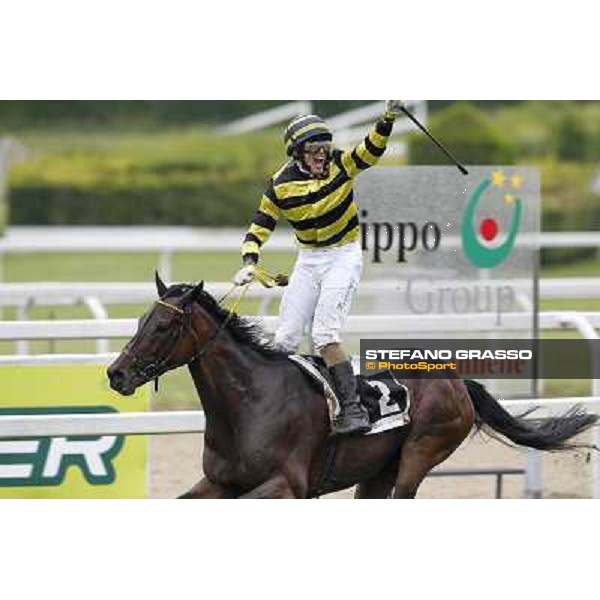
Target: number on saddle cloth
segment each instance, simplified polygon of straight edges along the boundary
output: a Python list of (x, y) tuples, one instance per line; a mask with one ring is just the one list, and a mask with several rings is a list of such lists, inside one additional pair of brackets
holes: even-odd
[(396, 380), (391, 372), (388, 370), (369, 376), (357, 375), (358, 392), (361, 402), (368, 411), (370, 421), (374, 423), (385, 417), (403, 413), (407, 407), (407, 390), (406, 386)]

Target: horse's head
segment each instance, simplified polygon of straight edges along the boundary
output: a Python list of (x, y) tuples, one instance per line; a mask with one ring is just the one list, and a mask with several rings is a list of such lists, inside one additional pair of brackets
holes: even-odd
[(200, 340), (194, 328), (192, 308), (196, 299), (202, 294), (203, 282), (195, 286), (177, 286), (168, 289), (156, 273), (156, 282), (159, 299), (139, 320), (137, 332), (127, 344), (119, 356), (108, 368), (107, 373), (112, 389), (124, 395), (132, 395), (136, 388), (167, 372), (190, 362), (198, 352)]

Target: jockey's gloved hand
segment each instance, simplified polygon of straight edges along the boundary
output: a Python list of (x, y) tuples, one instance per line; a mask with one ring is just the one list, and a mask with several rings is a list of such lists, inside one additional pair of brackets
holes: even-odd
[(400, 100), (387, 100), (385, 107), (384, 118), (387, 120), (393, 121), (402, 113), (401, 108), (403, 106), (403, 102)]
[(248, 264), (241, 268), (235, 275), (232, 281), (235, 285), (240, 286), (245, 285), (250, 283), (254, 280), (256, 267), (255, 264)]

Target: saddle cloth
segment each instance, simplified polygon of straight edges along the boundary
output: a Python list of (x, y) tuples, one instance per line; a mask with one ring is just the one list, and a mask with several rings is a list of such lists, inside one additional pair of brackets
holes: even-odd
[[(384, 371), (368, 376), (364, 376), (356, 372), (356, 365), (354, 365), (357, 380), (358, 398), (362, 405), (367, 409), (372, 427), (365, 435), (371, 435), (409, 424), (410, 393), (405, 383), (398, 381), (390, 371)], [(327, 368), (321, 357), (310, 355), (303, 355), (293, 354), (288, 357), (315, 381), (322, 389), (328, 405), (330, 418), (332, 422), (340, 411), (340, 405)]]

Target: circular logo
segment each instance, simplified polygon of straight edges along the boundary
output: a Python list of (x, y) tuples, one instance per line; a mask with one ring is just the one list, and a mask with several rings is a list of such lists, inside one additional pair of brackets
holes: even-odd
[[(513, 211), (507, 235), (503, 242), (499, 244), (496, 243), (500, 229), (496, 218), (487, 216), (479, 221), (477, 228), (475, 215), (480, 201), (492, 184), (492, 180), (484, 179), (468, 200), (461, 226), (461, 234), (463, 251), (468, 260), (475, 266), (479, 268), (493, 268), (505, 261), (512, 249), (521, 223), (523, 207), (522, 200), (509, 194), (505, 194), (504, 201), (513, 205)], [(501, 177), (499, 187), (502, 186), (503, 176), (495, 172), (494, 177)]]

